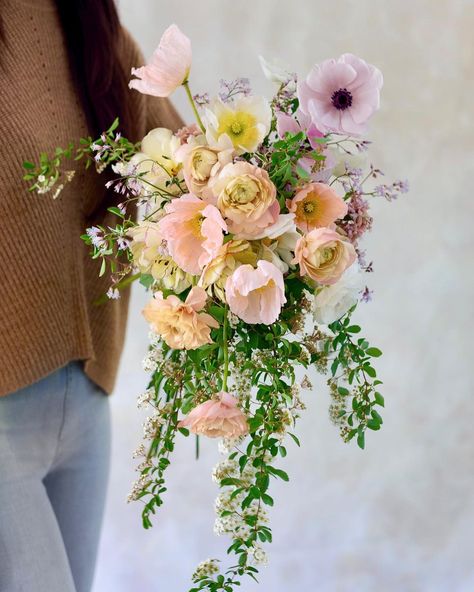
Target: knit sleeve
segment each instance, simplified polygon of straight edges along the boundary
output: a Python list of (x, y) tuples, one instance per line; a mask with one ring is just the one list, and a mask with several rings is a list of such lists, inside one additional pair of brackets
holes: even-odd
[[(142, 95), (145, 113), (145, 124), (146, 132), (157, 127), (166, 127), (176, 131), (185, 124), (169, 99), (150, 96), (148, 95)], [(142, 52), (128, 30), (123, 27), (124, 65), (128, 72), (133, 67), (141, 67), (145, 62)], [(129, 92), (138, 93), (134, 90)]]

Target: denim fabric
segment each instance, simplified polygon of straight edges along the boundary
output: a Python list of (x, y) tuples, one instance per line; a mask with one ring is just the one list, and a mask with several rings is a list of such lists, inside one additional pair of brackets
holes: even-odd
[(37, 383), (0, 399), (0, 592), (89, 592), (92, 584), (108, 479), (110, 448), (110, 422), (108, 397), (84, 374), (81, 362), (73, 362)]

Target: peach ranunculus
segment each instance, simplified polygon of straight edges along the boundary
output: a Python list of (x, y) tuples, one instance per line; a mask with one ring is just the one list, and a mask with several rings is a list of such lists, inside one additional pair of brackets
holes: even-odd
[(314, 280), (323, 285), (331, 285), (337, 282), (344, 272), (355, 260), (357, 256), (353, 245), (342, 237), (336, 232), (328, 228), (318, 228), (301, 237), (296, 246), (294, 263), (298, 263), (300, 267), (300, 272), (302, 276), (307, 275)]
[(241, 240), (230, 240), (221, 246), (217, 255), (203, 269), (198, 285), (204, 288), (211, 295), (225, 302), (225, 284), (228, 278), (239, 265), (248, 264), (255, 266), (257, 262), (257, 257), (249, 242)]
[(246, 323), (253, 324), (261, 323), (269, 325), (276, 321), (286, 300), (284, 287), (283, 274), (274, 264), (264, 260), (259, 260), (255, 269), (249, 264), (239, 266), (227, 280), (225, 288), (226, 298), (231, 311)]
[(187, 81), (191, 65), (192, 56), (191, 43), (188, 37), (183, 34), (177, 26), (173, 24), (163, 33), (158, 47), (154, 52), (150, 61), (147, 65), (139, 68), (132, 68), (132, 74), (138, 78), (129, 81), (129, 87), (135, 89), (144, 94), (160, 97), (167, 97), (171, 94), (181, 85)]
[(234, 153), (234, 148), (231, 141), (227, 136), (223, 136), (215, 147), (211, 147), (206, 144), (204, 136), (191, 139), (188, 143), (182, 145), (177, 154), (177, 158), (183, 163), (183, 174), (188, 190), (195, 195), (208, 200), (212, 195), (208, 188), (208, 183), (211, 177), (215, 176), (221, 168), (232, 161), (232, 157)]
[(156, 292), (153, 299), (148, 303), (143, 311), (144, 317), (150, 324), (153, 331), (160, 335), (165, 342), (170, 348), (182, 350), (196, 349), (206, 344), (213, 343), (210, 334), (210, 328), (218, 328), (218, 323), (212, 316), (206, 313), (199, 312), (204, 308), (207, 298), (206, 292), (200, 287), (193, 287), (184, 302), (173, 294), (164, 299), (161, 291)]
[(193, 433), (213, 438), (220, 437), (231, 438), (235, 438), (243, 436), (247, 434), (249, 430), (246, 416), (238, 407), (236, 398), (227, 392), (223, 391), (216, 394), (215, 398), (209, 400), (195, 407), (191, 411), (183, 420), (179, 422), (178, 427), (188, 428)]
[(225, 165), (217, 176), (212, 179), (209, 186), (217, 201), (217, 206), (228, 224), (229, 231), (237, 235), (242, 232), (247, 235), (258, 234), (265, 228), (276, 222), (280, 209), (276, 196), (276, 189), (265, 170), (246, 162), (239, 161)]
[(223, 233), (227, 228), (225, 223), (218, 209), (214, 206), (205, 202), (193, 195), (187, 194), (170, 201), (165, 207), (166, 214), (159, 222), (159, 229), (167, 243), (167, 247), (172, 257), (181, 268), (188, 273), (198, 275), (204, 266), (215, 257), (223, 243)]
[(348, 207), (344, 201), (329, 185), (322, 183), (309, 183), (304, 187), (297, 191), (294, 197), (286, 203), (289, 211), (295, 213), (295, 222), (297, 227), (304, 232), (309, 232), (315, 228), (328, 227), (338, 219), (343, 218), (347, 213)]

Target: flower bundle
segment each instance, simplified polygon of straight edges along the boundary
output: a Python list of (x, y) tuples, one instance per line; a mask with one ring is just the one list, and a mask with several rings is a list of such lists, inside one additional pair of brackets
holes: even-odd
[[(289, 480), (287, 473), (278, 467), (278, 459), (287, 455), (288, 440), (300, 445), (293, 428), (305, 406), (299, 391), (313, 388), (304, 371), (314, 368), (326, 376), (331, 398), (330, 415), (345, 442), (354, 439), (364, 449), (366, 430), (379, 430), (383, 421), (379, 412), (384, 403), (372, 360), (382, 353), (367, 342), (350, 318), (358, 302), (371, 297), (362, 277), (372, 269), (358, 243), (372, 225), (369, 200), (384, 197), (389, 200), (408, 189), (406, 182), (380, 184), (381, 171), (367, 163), (366, 123), (378, 108), (383, 76), (377, 68), (350, 54), (320, 63), (302, 80), (262, 60), (263, 71), (278, 87), (271, 101), (251, 93), (248, 80), (221, 81), (221, 92), (213, 99), (190, 92), (191, 43), (174, 24), (165, 33), (149, 64), (134, 70), (130, 88), (164, 98), (183, 85), (197, 120), (175, 134), (165, 128), (152, 129), (137, 147), (117, 133), (118, 120), (98, 140), (82, 139), (79, 148), (58, 149), (51, 160), (43, 155), (39, 165), (24, 163), (33, 189), (43, 193), (72, 175), (60, 171), (65, 157), (86, 158), (101, 170), (110, 165), (117, 176), (106, 184), (120, 195), (121, 203), (108, 209), (117, 217), (116, 225), (89, 228), (83, 238), (92, 248), (92, 256), (102, 261), (100, 273), (111, 272), (110, 298), (118, 298), (122, 287), (137, 279), (153, 293), (143, 313), (151, 328), (151, 344), (144, 366), (151, 374), (149, 389), (138, 401), (153, 411), (145, 423), (145, 441), (135, 455), (143, 457), (130, 499), (143, 501), (143, 524), (147, 529), (166, 492), (165, 475), (178, 434), (219, 438), (223, 459), (212, 472), (220, 491), (216, 504), (215, 532), (232, 537), (228, 552), (235, 557), (230, 567), (221, 569), (218, 560), (206, 560), (195, 569), (192, 591), (233, 591), (245, 575), (256, 579), (257, 566), (266, 562), (265, 544), (273, 540), (266, 509), (274, 504), (270, 492), (271, 479)], [(140, 205), (141, 220), (134, 219), (134, 204)]]

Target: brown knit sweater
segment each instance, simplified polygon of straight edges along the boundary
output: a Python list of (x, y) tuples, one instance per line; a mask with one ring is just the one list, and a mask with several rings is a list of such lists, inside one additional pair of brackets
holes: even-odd
[[(88, 218), (104, 198), (104, 179), (92, 170), (85, 172), (78, 163), (76, 176), (55, 201), (50, 194), (40, 195), (28, 193), (27, 184), (22, 181), (22, 161), (35, 159), (41, 151), (51, 153), (55, 148), (88, 135), (85, 117), (71, 78), (62, 33), (53, 0), (0, 0), (6, 46), (0, 47), (0, 227), (1, 265), (0, 292), (0, 397), (32, 383), (73, 360), (84, 360), (87, 375), (108, 393), (112, 391), (124, 339), (129, 294), (124, 294), (121, 299), (98, 306), (92, 303), (108, 289), (108, 277), (98, 279), (99, 263), (90, 259), (87, 248), (80, 238), (86, 227), (101, 220)], [(143, 136), (149, 129), (162, 125), (176, 130), (182, 122), (168, 101), (143, 96), (131, 89), (130, 96), (137, 119), (137, 127)], [(122, 45), (124, 65), (128, 70), (142, 61), (140, 53), (128, 34), (124, 33)]]

